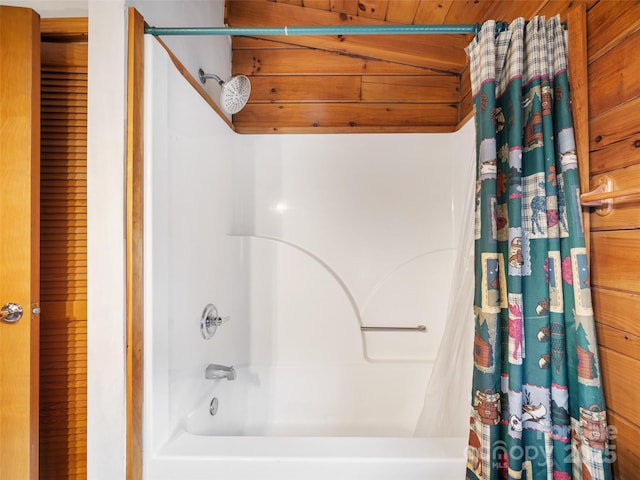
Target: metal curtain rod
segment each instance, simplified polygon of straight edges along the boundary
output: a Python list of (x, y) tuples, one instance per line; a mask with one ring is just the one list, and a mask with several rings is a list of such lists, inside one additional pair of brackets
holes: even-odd
[[(276, 35), (283, 36), (320, 35), (337, 35), (348, 34), (352, 35), (415, 34), (478, 34), (481, 26), (480, 24), (445, 24), (439, 25), (358, 25), (336, 26), (295, 26), (273, 27), (163, 27), (145, 26), (145, 33), (156, 36), (185, 35), (197, 36), (204, 35), (267, 36)], [(505, 28), (497, 21), (496, 30)]]
[[(156, 36), (199, 36), (222, 35), (249, 36), (284, 36), (325, 35), (374, 35), (397, 34), (474, 34), (477, 38), (482, 26), (479, 22), (475, 24), (429, 24), (407, 25), (377, 25), (293, 26), (271, 27), (163, 27), (145, 26), (144, 33)], [(502, 21), (496, 21), (495, 28), (497, 34), (508, 29), (509, 23)]]

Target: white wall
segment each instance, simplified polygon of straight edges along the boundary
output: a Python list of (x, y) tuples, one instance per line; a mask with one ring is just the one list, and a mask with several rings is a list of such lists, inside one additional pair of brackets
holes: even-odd
[[(424, 393), (445, 325), (452, 273), (462, 218), (459, 210), (468, 197), (468, 173), (459, 178), (459, 173), (473, 168), (473, 128), (466, 128), (459, 133), (446, 135), (297, 135), (240, 137), (245, 153), (234, 161), (249, 163), (254, 175), (244, 177), (253, 207), (238, 208), (235, 235), (249, 235), (251, 241), (251, 364), (273, 364), (271, 419), (286, 431), (323, 431), (332, 434), (365, 435), (369, 433), (401, 435), (412, 433), (424, 399)], [(367, 333), (363, 344), (359, 324), (374, 326), (427, 326), (428, 333)], [(310, 410), (322, 413), (319, 425)]]
[[(211, 27), (224, 26), (224, 0), (182, 0), (178, 1), (158, 0), (128, 0), (127, 5), (133, 6), (142, 14), (147, 24), (157, 27)], [(214, 73), (225, 81), (230, 77), (231, 69), (231, 45), (229, 36), (166, 36), (162, 39), (169, 47), (194, 78), (198, 78), (198, 69), (202, 68), (206, 73)], [(217, 103), (220, 93), (220, 87), (217, 82), (211, 80), (206, 82), (204, 89), (210, 93), (213, 100)]]
[[(145, 364), (153, 370), (146, 370), (147, 383), (148, 399), (170, 415), (164, 422), (145, 422), (147, 438), (162, 441), (178, 423), (206, 387), (204, 372), (207, 363), (246, 365), (249, 361), (248, 322), (248, 259), (244, 239), (227, 236), (233, 225), (232, 210), (235, 135), (177, 71), (165, 52), (153, 38), (146, 37), (145, 94), (149, 101), (145, 103), (145, 318), (149, 321), (145, 327)], [(218, 328), (213, 338), (206, 340), (201, 337), (200, 324), (202, 312), (209, 302), (217, 306), (220, 316), (230, 316), (230, 321)]]
[[(366, 335), (367, 357), (373, 359), (433, 361), (443, 328), (452, 266), (461, 218), (456, 208), (465, 197), (456, 175), (457, 170), (471, 167), (473, 131), (466, 129), (458, 134), (402, 135), (299, 135), (243, 137), (243, 142), (254, 145), (244, 156), (253, 155), (253, 210), (240, 212), (235, 233), (255, 236), (253, 260), (263, 263), (253, 277), (258, 289), (268, 283), (274, 291), (270, 304), (252, 307), (273, 314), (273, 323), (270, 327), (265, 317), (258, 338), (272, 338), (274, 361), (289, 362), (313, 357), (318, 361), (341, 358), (336, 351), (351, 351), (357, 357), (363, 357), (362, 347), (346, 347), (354, 340), (360, 342), (359, 324), (374, 326), (406, 326), (427, 325), (428, 335), (404, 335), (400, 349), (396, 343), (399, 334), (371, 333)], [(272, 278), (264, 278), (267, 260), (258, 260), (261, 255), (272, 259)]]
[(88, 414), (87, 477), (91, 480), (124, 479), (125, 469), (125, 374), (124, 223), (124, 181), (126, 93), (125, 53), (126, 49), (126, 13), (123, 1), (105, 1), (89, 0), (89, 18), (88, 169)]
[[(138, 8), (138, 2), (119, 0), (88, 0), (89, 31), (89, 147), (88, 151), (89, 257), (89, 347), (88, 480), (113, 480), (125, 477), (125, 408), (124, 239), (124, 161), (125, 155), (127, 6), (132, 5)], [(140, 2), (140, 10), (149, 23), (173, 19), (176, 25), (221, 22), (221, 0), (206, 3), (199, 0)], [(229, 63), (229, 46), (218, 43), (213, 50), (207, 43), (198, 46), (177, 40), (173, 46), (185, 59), (185, 63), (191, 71), (203, 59), (211, 58), (211, 62)]]

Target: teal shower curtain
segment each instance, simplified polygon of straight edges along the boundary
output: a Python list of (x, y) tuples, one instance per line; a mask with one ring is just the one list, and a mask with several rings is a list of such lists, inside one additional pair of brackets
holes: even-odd
[(467, 49), (470, 58), (476, 127), (477, 167), (475, 232), (474, 365), (467, 470), (467, 479), (554, 479), (611, 479), (610, 464), (614, 457), (610, 450), (589, 283), (587, 259), (582, 223), (564, 33), (558, 17), (547, 21), (537, 17), (528, 22), (518, 18), (504, 31), (496, 34), (495, 21), (486, 22)]

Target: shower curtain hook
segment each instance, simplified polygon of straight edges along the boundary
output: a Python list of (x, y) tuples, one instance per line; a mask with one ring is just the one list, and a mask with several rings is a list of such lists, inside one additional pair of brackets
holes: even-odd
[(496, 39), (499, 35), (499, 34), (503, 32), (508, 30), (509, 26), (508, 22), (502, 21), (497, 21), (496, 24), (495, 29), (495, 33)]
[(479, 34), (481, 26), (481, 24), (480, 23), (476, 23), (474, 26), (474, 28), (475, 40), (478, 41)]

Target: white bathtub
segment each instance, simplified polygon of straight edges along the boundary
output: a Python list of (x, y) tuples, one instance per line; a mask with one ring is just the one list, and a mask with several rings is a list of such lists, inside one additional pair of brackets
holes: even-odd
[[(425, 385), (429, 370), (427, 365), (420, 363), (374, 363), (362, 362), (347, 364), (283, 364), (236, 368), (237, 377), (234, 381), (201, 379), (190, 383), (190, 402), (183, 402), (183, 410), (177, 423), (189, 433), (212, 436), (288, 436), (409, 437), (413, 435), (417, 419), (422, 409)], [(219, 408), (215, 415), (210, 415), (210, 403), (215, 396)], [(406, 379), (414, 379), (410, 387)]]
[[(343, 416), (335, 402), (323, 402), (319, 399), (312, 403), (302, 388), (284, 401), (281, 386), (275, 385), (285, 379), (293, 379), (290, 367), (276, 367), (238, 368), (236, 381), (211, 380), (199, 385), (200, 398), (167, 443), (157, 449), (146, 466), (146, 477), (155, 480), (273, 480), (352, 480), (356, 479), (433, 480), (464, 478), (465, 438), (419, 438), (393, 425), (384, 425), (365, 415), (356, 415), (349, 421), (340, 420)], [(217, 413), (212, 416), (209, 410), (214, 396), (218, 403)], [(308, 411), (306, 422), (300, 418), (305, 405)], [(333, 415), (322, 421), (322, 414)], [(289, 409), (280, 408), (287, 402)]]
[(464, 478), (464, 439), (450, 438), (305, 437), (199, 436), (180, 431), (166, 446), (156, 453), (146, 468), (146, 477), (158, 480), (254, 480), (428, 480), (451, 480)]
[[(191, 383), (195, 403), (166, 441), (149, 454), (145, 466), (145, 478), (156, 480), (253, 480), (313, 480), (368, 479), (419, 480), (464, 479), (466, 438), (424, 438), (411, 436), (416, 413), (389, 411), (389, 421), (385, 423), (379, 409), (391, 408), (387, 401), (378, 406), (375, 398), (358, 408), (340, 404), (338, 391), (329, 387), (330, 368), (324, 381), (316, 382), (327, 394), (318, 399), (310, 381), (302, 382), (296, 375), (304, 367), (291, 365), (238, 368), (236, 380), (206, 380)], [(425, 365), (396, 364), (392, 365), (372, 365), (378, 370), (379, 386), (403, 370), (418, 370)], [(215, 396), (218, 406), (215, 416), (210, 414), (210, 403)], [(363, 375), (362, 365), (346, 365), (342, 368), (361, 369), (357, 374)]]

